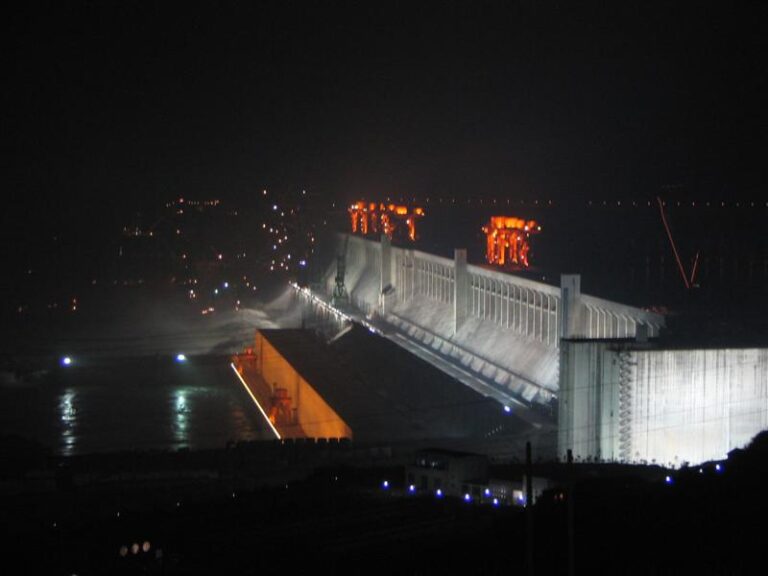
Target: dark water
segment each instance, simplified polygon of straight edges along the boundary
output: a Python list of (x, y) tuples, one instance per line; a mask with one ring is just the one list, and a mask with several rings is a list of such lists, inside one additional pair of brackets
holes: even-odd
[(131, 450), (161, 450), (223, 448), (229, 440), (246, 441), (271, 438), (264, 422), (231, 370), (227, 357), (191, 357), (183, 364), (166, 355), (115, 359), (79, 360), (71, 366), (54, 368), (44, 373), (17, 379), (6, 373), (0, 386), (0, 435), (14, 434), (45, 444), (56, 454), (65, 456), (108, 451)]

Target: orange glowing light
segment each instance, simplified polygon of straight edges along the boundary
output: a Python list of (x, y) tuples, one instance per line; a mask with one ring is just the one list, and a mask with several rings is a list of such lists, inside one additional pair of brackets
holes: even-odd
[(358, 201), (350, 205), (348, 211), (350, 216), (352, 233), (359, 233), (363, 235), (384, 233), (391, 240), (399, 229), (407, 230), (402, 234), (412, 241), (417, 239), (416, 220), (426, 215), (422, 207), (411, 208), (404, 205), (399, 205)]
[(493, 216), (487, 225), (481, 228), (486, 235), (487, 246), (486, 251), (486, 259), (488, 263), (503, 266), (509, 263), (526, 267), (530, 265), (528, 257), (530, 246), (529, 240), (531, 235), (540, 232), (541, 228), (536, 221), (514, 217), (502, 216)]

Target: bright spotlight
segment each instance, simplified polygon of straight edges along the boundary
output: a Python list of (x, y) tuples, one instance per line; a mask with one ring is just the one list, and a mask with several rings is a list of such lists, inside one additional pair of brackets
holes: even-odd
[(187, 358), (184, 354), (180, 353), (176, 355), (176, 361), (180, 363), (186, 362)]
[(61, 364), (64, 366), (68, 366), (72, 365), (73, 361), (71, 357), (67, 356), (66, 356), (61, 359)]

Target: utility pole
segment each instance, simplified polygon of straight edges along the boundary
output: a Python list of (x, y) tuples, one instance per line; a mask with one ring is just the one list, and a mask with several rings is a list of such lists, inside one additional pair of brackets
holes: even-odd
[(567, 449), (567, 468), (568, 480), (567, 503), (567, 527), (568, 549), (568, 576), (575, 576), (575, 534), (574, 511), (574, 481), (573, 454), (571, 449)]

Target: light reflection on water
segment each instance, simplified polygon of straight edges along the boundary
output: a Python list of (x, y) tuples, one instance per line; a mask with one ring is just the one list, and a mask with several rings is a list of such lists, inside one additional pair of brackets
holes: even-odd
[(192, 358), (183, 366), (165, 358), (146, 357), (89, 363), (85, 360), (76, 367), (52, 371), (44, 378), (24, 385), (0, 386), (0, 435), (15, 435), (47, 445), (55, 454), (67, 456), (96, 452), (130, 450), (161, 450), (223, 448), (230, 441), (269, 440), (271, 436), (250, 400), (232, 375), (228, 358)]
[(185, 389), (174, 391), (175, 403), (175, 417), (174, 436), (177, 444), (183, 447), (187, 447), (189, 443), (188, 428), (188, 422), (190, 409), (187, 403)]
[(76, 395), (72, 390), (67, 390), (61, 396), (58, 403), (61, 423), (61, 441), (60, 448), (62, 455), (69, 456), (76, 452), (77, 410), (75, 406)]
[[(229, 368), (229, 358), (201, 357), (187, 354), (187, 362), (179, 363), (176, 358), (178, 352), (118, 359), (90, 358), (83, 352), (71, 366), (53, 368), (42, 359), (40, 369), (46, 374), (22, 383), (0, 381), (0, 435), (15, 435), (44, 444), (56, 454), (69, 456), (97, 452), (129, 450), (162, 450), (222, 448), (230, 441), (272, 440), (273, 435)], [(288, 305), (296, 326), (303, 325), (330, 335), (336, 334), (341, 327), (337, 318), (315, 305), (294, 296)]]

